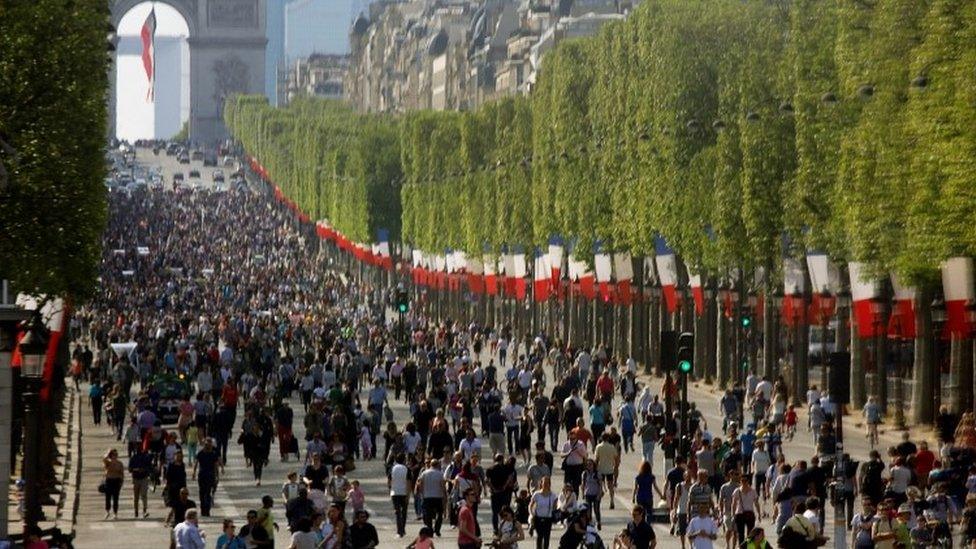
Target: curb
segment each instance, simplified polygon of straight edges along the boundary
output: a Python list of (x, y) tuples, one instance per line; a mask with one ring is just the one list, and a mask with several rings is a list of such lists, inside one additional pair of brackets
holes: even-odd
[(80, 503), (80, 493), (78, 489), (80, 484), (82, 467), (81, 436), (81, 396), (78, 390), (69, 387), (71, 399), (69, 406), (70, 419), (67, 423), (69, 431), (67, 448), (62, 482), (63, 492), (58, 504), (55, 526), (67, 535), (71, 535), (74, 531)]

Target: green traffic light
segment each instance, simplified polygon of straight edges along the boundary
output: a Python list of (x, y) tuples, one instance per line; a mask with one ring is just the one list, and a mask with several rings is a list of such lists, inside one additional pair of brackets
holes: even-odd
[(741, 322), (743, 327), (748, 328), (751, 324), (751, 318), (747, 316), (743, 316), (745, 317), (742, 317)]
[(400, 313), (404, 313), (407, 312), (407, 308), (408, 310), (407, 304), (403, 303), (399, 303), (398, 308)]
[(682, 373), (690, 373), (692, 369), (692, 365), (690, 361), (686, 360), (683, 360), (678, 363), (679, 369)]

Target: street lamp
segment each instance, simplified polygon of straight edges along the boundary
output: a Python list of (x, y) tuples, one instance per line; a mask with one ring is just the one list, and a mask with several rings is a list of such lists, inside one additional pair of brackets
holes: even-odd
[(24, 412), (26, 421), (23, 469), (25, 484), (25, 519), (27, 531), (35, 527), (41, 516), (38, 471), (39, 459), (39, 422), (40, 418), (39, 401), (39, 392), (43, 374), (47, 348), (46, 331), (39, 313), (35, 313), (24, 326), (24, 335), (21, 339), (18, 346), (21, 359), (20, 369), (23, 391)]
[(819, 305), (819, 313), (821, 328), (821, 332), (820, 336), (821, 342), (821, 391), (826, 391), (828, 386), (828, 359), (827, 334), (830, 317), (834, 314), (837, 301), (836, 296), (833, 296), (825, 287), (818, 297)]
[(880, 296), (876, 296), (871, 299), (871, 309), (874, 332), (874, 384), (874, 394), (883, 410), (887, 411), (887, 382), (884, 359), (881, 355), (881, 339), (883, 336), (883, 332), (882, 328), (886, 311), (886, 300)]
[(800, 366), (805, 350), (801, 348), (802, 339), (802, 325), (801, 321), (805, 310), (805, 300), (803, 295), (798, 293), (793, 293), (787, 297), (791, 302), (791, 319), (794, 332), (793, 337), (793, 360), (792, 369), (794, 392), (793, 404), (797, 406), (801, 403), (807, 389), (805, 376), (800, 376)]

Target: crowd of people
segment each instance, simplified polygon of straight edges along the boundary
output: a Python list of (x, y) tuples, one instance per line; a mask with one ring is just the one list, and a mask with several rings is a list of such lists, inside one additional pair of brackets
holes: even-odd
[[(816, 455), (788, 463), (782, 444), (796, 434), (797, 413), (790, 405), (785, 382), (750, 376), (744, 386), (722, 396), (723, 426), (714, 435), (693, 402), (687, 410), (690, 437), (680, 441), (676, 381), (668, 376), (659, 395), (637, 380), (636, 363), (602, 345), (582, 349), (542, 334), (516, 334), (510, 329), (411, 316), (405, 342), (387, 308), (393, 289), (359, 284), (334, 268), (311, 230), (264, 193), (172, 193), (136, 191), (112, 194), (99, 295), (76, 315), (73, 376), (88, 383), (94, 423), (100, 425), (103, 412), (120, 445), (104, 457), (106, 521), (116, 517), (125, 480), (131, 481), (134, 517), (148, 517), (148, 493), (161, 486), (175, 548), (205, 548), (198, 519), (211, 516), (230, 447), (239, 444), (257, 487), (271, 458), (296, 464), (277, 494), (264, 496), (238, 529), (233, 517), (225, 517), (216, 548), (274, 547), (275, 530), (288, 529), (292, 548), (373, 548), (381, 542), (369, 515), (380, 508), (350, 474), (370, 459), (383, 463), (398, 538), (405, 538), (411, 515), (424, 524), (410, 545), (418, 549), (433, 547), (445, 527), (456, 529), (459, 548), (473, 549), (484, 544), (511, 549), (531, 537), (537, 549), (612, 546), (643, 549), (655, 546), (654, 516), (670, 522), (672, 535), (701, 549), (722, 537), (728, 547), (769, 547), (761, 519), (774, 517), (773, 543), (789, 548), (824, 544), (824, 509), (834, 472), (836, 445), (830, 419), (839, 410), (826, 394), (807, 395)], [(976, 538), (976, 472), (965, 471), (961, 486), (952, 483), (966, 451), (946, 442), (940, 456), (907, 441), (888, 452), (887, 466), (877, 453), (858, 467), (848, 455), (838, 496), (847, 501), (855, 548), (924, 546), (926, 531), (936, 540), (965, 517), (966, 544)], [(604, 532), (603, 514), (619, 504), (631, 506), (631, 517), (622, 531)], [(637, 471), (621, 470), (621, 458), (629, 452), (641, 457)], [(663, 484), (654, 473), (655, 452), (661, 452), (667, 464)], [(855, 515), (852, 506), (859, 496), (871, 504)], [(490, 507), (491, 523), (480, 524), (478, 513)], [(408, 417), (395, 418), (393, 407), (409, 409)], [(285, 508), (279, 524), (275, 503)]]

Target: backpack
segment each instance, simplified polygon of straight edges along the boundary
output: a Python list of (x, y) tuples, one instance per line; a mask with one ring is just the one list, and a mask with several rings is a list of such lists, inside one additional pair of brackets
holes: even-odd
[(883, 464), (877, 461), (870, 461), (864, 464), (864, 475), (862, 476), (860, 488), (862, 492), (872, 494), (880, 490), (882, 483), (882, 473), (884, 468)]

